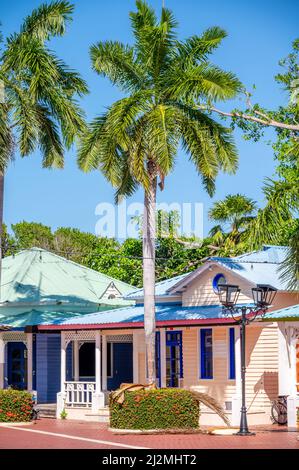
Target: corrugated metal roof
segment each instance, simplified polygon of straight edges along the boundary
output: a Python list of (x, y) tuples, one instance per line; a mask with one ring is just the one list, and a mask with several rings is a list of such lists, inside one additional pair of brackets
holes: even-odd
[[(288, 290), (287, 282), (283, 282), (280, 278), (280, 265), (287, 255), (288, 248), (283, 246), (273, 246), (265, 245), (261, 250), (230, 258), (220, 257), (210, 257), (207, 262), (196, 270), (188, 274), (186, 278), (186, 285), (200, 274), (208, 263), (214, 262), (230, 270), (246, 279), (253, 284), (269, 284), (278, 289), (279, 290)], [(182, 287), (182, 283), (180, 280), (172, 285), (170, 293), (174, 293)]]
[[(24, 328), (27, 326), (31, 326), (43, 324), (57, 324), (68, 319), (78, 317), (84, 317), (84, 315), (90, 314), (92, 310), (91, 306), (88, 311), (81, 310), (73, 311), (64, 310), (62, 311), (57, 311), (41, 310), (33, 309), (16, 315), (0, 315), (0, 324), (8, 326), (12, 328)], [(99, 307), (99, 312), (103, 311), (107, 312), (108, 306)], [(115, 306), (111, 306), (110, 312), (115, 309)]]
[[(288, 247), (282, 246), (264, 245), (262, 249), (234, 257), (230, 258), (220, 257), (210, 257), (207, 262), (214, 261), (223, 266), (242, 276), (253, 284), (261, 284), (259, 283), (269, 284), (280, 290), (288, 290), (287, 283), (280, 279), (279, 265), (286, 258)], [(188, 277), (192, 278), (196, 275), (197, 271), (201, 271), (204, 265), (194, 271), (190, 272), (156, 283), (155, 290), (156, 297), (169, 297), (175, 293), (175, 289), (186, 277), (186, 284), (188, 281)], [(132, 291), (124, 297), (127, 299), (143, 299), (144, 295), (143, 288)]]
[[(102, 302), (101, 298), (108, 287), (112, 282), (122, 295), (131, 291), (134, 287), (118, 280), (78, 264), (48, 251), (38, 248), (33, 249), (21, 251), (15, 255), (7, 257), (2, 260), (1, 303), (7, 303), (4, 308), (9, 307), (9, 304), (29, 303), (33, 304), (44, 303), (66, 302), (70, 304), (93, 303), (97, 304)], [(114, 305), (128, 305), (128, 302), (120, 298), (114, 298)]]
[(284, 320), (291, 319), (289, 320), (296, 319), (294, 320), (299, 319), (299, 304), (297, 304), (285, 308), (266, 313), (264, 317), (263, 318), (264, 321), (275, 320)]
[(278, 263), (262, 262), (241, 262), (234, 258), (231, 259), (227, 258), (213, 258), (211, 259), (231, 270), (235, 273), (243, 277), (249, 281), (254, 284), (269, 284), (279, 290), (288, 290), (287, 282), (283, 282), (280, 278), (279, 265)]
[[(156, 305), (156, 322), (187, 320), (204, 320), (222, 318), (227, 318), (227, 316), (223, 314), (223, 308), (219, 305), (200, 306), (192, 307), (187, 307), (179, 305), (171, 305)], [(125, 307), (105, 312), (98, 312), (86, 315), (78, 319), (77, 317), (59, 322), (60, 325), (69, 325), (76, 324), (85, 325), (121, 323), (139, 323), (144, 321), (144, 306), (138, 306)]]
[(279, 264), (284, 260), (287, 255), (288, 247), (284, 246), (264, 245), (261, 250), (254, 251), (252, 252), (237, 256), (232, 259), (237, 260), (244, 262), (264, 263), (268, 263)]
[[(167, 292), (171, 287), (180, 281), (185, 277), (189, 275), (190, 274), (189, 272), (166, 280), (161, 281), (155, 284), (155, 295), (158, 296), (164, 296), (169, 295)], [(144, 293), (143, 288), (132, 291), (129, 294), (124, 297), (127, 299), (139, 299), (144, 297)]]

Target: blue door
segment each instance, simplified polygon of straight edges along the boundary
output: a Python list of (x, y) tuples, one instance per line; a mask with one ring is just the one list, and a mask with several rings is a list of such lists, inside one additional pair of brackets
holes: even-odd
[(8, 386), (19, 390), (23, 390), (27, 388), (27, 350), (25, 344), (21, 342), (9, 342), (7, 346), (8, 374)]
[(114, 390), (118, 388), (123, 383), (133, 383), (133, 347), (132, 343), (108, 343), (109, 347), (107, 348), (108, 350), (107, 359), (110, 363), (107, 368), (108, 373), (107, 382), (107, 386), (109, 390)]
[(171, 331), (166, 333), (166, 387), (180, 387), (179, 379), (183, 377), (183, 372), (182, 349), (182, 332), (175, 331)]

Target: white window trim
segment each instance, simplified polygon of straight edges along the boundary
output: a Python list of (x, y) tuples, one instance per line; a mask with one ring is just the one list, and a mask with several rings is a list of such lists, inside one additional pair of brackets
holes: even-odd
[[(204, 326), (198, 328), (198, 352), (197, 356), (198, 360), (198, 380), (201, 381), (211, 383), (211, 382), (215, 381), (215, 365), (214, 344), (214, 328), (211, 326)], [(207, 329), (211, 329), (212, 331), (212, 357), (213, 377), (211, 378), (202, 378), (201, 375), (201, 330), (205, 330)]]
[[(226, 330), (227, 351), (227, 379), (230, 384), (234, 383), (236, 382), (236, 378), (232, 379), (229, 377), (230, 373), (230, 337), (229, 332), (231, 328), (233, 328), (235, 333), (235, 340), (236, 338), (236, 326), (228, 326)], [(236, 360), (235, 362), (235, 375), (236, 373)], [(235, 343), (234, 345), (234, 355), (235, 353)]]
[[(114, 372), (113, 367), (113, 357), (114, 351), (113, 342), (107, 342), (107, 347), (109, 343), (110, 345), (111, 350), (110, 353), (110, 364), (111, 374), (113, 375), (108, 375), (108, 372), (107, 375), (107, 380), (109, 377), (109, 379), (113, 378), (114, 374), (112, 373)], [(108, 353), (107, 355), (107, 363), (108, 361)]]

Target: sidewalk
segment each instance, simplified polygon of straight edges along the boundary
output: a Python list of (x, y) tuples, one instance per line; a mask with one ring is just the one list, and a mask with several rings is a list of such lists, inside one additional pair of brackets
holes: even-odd
[(115, 435), (108, 431), (105, 424), (49, 419), (40, 419), (36, 423), (25, 426), (0, 426), (0, 449), (102, 449), (136, 449), (140, 448), (151, 449), (278, 449), (299, 449), (299, 432), (288, 432), (286, 428), (276, 426), (260, 427), (251, 427), (252, 431), (256, 432), (255, 436), (242, 437), (236, 436), (218, 436), (206, 434), (176, 434), (142, 435)]

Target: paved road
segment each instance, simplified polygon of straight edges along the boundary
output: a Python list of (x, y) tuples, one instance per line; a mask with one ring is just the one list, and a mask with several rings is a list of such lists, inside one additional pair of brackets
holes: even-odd
[(298, 432), (288, 432), (282, 429), (279, 433), (275, 427), (264, 430), (257, 428), (255, 436), (246, 437), (230, 436), (216, 436), (205, 434), (126, 435), (115, 435), (108, 431), (106, 424), (80, 422), (80, 421), (66, 421), (47, 419), (42, 419), (33, 424), (22, 426), (0, 426), (0, 449), (133, 449), (223, 449), (235, 448), (248, 449), (299, 449)]

